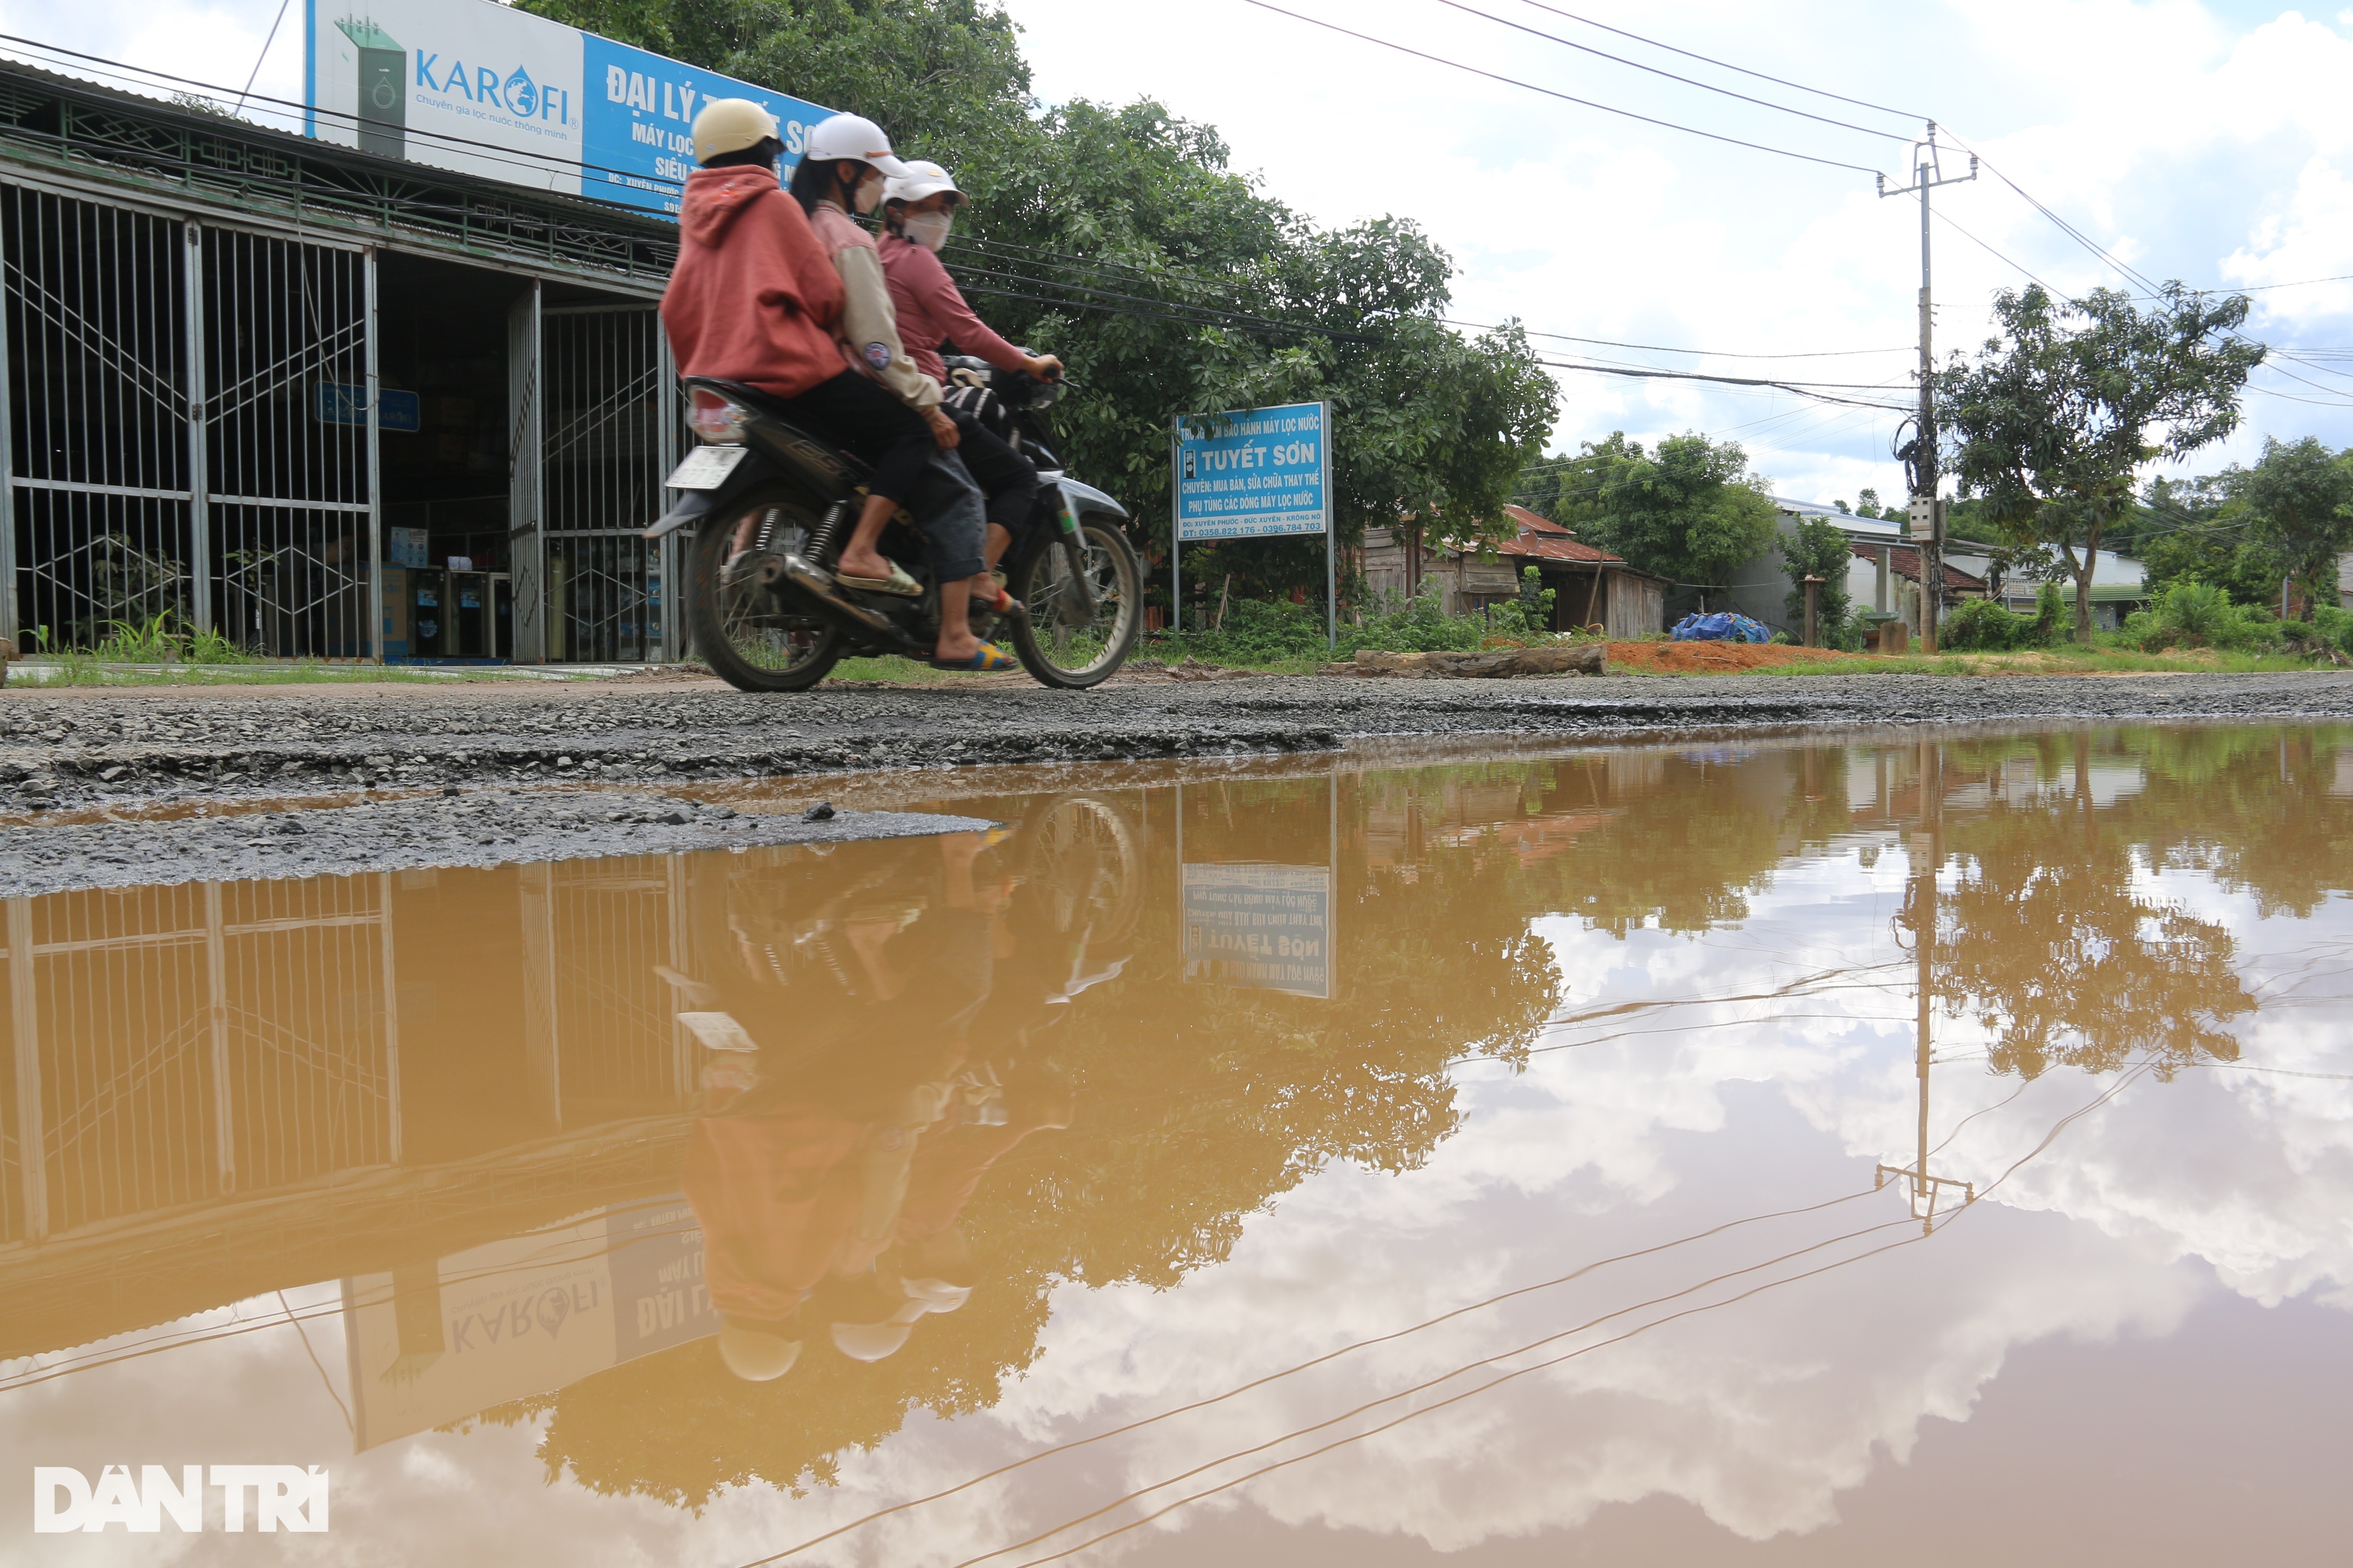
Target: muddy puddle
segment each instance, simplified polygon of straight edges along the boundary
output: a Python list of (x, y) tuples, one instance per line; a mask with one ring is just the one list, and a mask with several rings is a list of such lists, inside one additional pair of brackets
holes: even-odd
[(2345, 1411), (2353, 1394), (2353, 729), (2237, 726), (1877, 743), (1707, 743), (1440, 762), (1322, 757), (1125, 772), (932, 804), (1006, 825), (984, 835), (58, 895), (5, 904), (8, 1071), (0, 1072), (0, 1563), (1141, 1565), (2323, 1562), (2343, 1550)]

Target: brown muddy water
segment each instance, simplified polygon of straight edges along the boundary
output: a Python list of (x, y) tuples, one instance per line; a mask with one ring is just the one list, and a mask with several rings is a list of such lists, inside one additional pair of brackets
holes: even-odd
[(1052, 776), (1055, 789), (942, 802), (1007, 824), (998, 835), (16, 900), (5, 926), (12, 1071), (0, 1073), (0, 1561), (15, 1563), (1113, 1564), (2276, 1563), (2342, 1560), (2353, 1380), (2353, 729), (2253, 727), (1588, 750), (1462, 763), (1324, 758)]

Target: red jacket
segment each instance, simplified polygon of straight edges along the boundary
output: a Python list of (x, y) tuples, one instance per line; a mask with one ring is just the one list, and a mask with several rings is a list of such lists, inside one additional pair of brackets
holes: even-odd
[(771, 169), (740, 166), (694, 170), (688, 178), (681, 212), (680, 251), (659, 310), (681, 374), (743, 382), (784, 398), (797, 395), (842, 373), (845, 363), (832, 333), (843, 308), (843, 286), (831, 258), (818, 244), (799, 205), (781, 190)]

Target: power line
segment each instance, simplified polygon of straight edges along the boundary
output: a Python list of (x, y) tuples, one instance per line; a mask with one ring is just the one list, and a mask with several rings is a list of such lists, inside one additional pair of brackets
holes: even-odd
[(1803, 92), (1897, 116), (1905, 120), (1926, 121), (1929, 116), (1894, 109), (1800, 84), (1726, 62), (1532, 0), (1523, 0), (1535, 8), (1689, 58)]
[(1458, 0), (1437, 0), (1440, 4), (1535, 37), (1634, 68), (1761, 107), (1846, 130), (1903, 142), (1910, 141), (1909, 135), (1854, 124), (1766, 100), (1632, 60), (1482, 11)]
[[(1752, 359), (1796, 359), (1827, 357), (1850, 357), (1893, 353), (1914, 353), (1911, 345), (1861, 350), (1764, 353), (1674, 347), (1592, 338), (1523, 328), (1528, 336), (1651, 352), (1659, 352), (1708, 357)], [(1495, 331), (1497, 327), (1450, 318), (1440, 319), (1446, 324), (1482, 331)]]
[(1877, 174), (1880, 171), (1840, 161), (1747, 141), (1642, 114), (1532, 84), (1295, 12), (1262, 0), (1244, 0), (1245, 4), (1432, 63), (1591, 109), (1722, 142), (1826, 166)]
[(1540, 360), (1536, 363), (1553, 368), (1647, 379), (1672, 379), (1736, 385), (1769, 387), (1831, 403), (1843, 403), (1862, 406), (1905, 411), (1907, 405), (1862, 402), (1858, 400), (1829, 396), (1808, 389), (1817, 387), (1883, 391), (1887, 389), (1879, 384), (1799, 383), (1767, 379), (1722, 376), (1689, 372), (1630, 368), (1600, 364)]

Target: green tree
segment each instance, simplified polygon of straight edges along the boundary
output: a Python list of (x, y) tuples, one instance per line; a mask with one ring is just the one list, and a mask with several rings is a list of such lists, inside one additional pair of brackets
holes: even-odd
[(2245, 475), (2239, 492), (2271, 551), (2303, 591), (2305, 620), (2324, 594), (2332, 605), (2336, 599), (2337, 560), (2341, 552), (2353, 546), (2353, 466), (2309, 435), (2290, 444), (2265, 437), (2262, 458)]
[(1818, 590), (1817, 622), (1822, 637), (1833, 645), (1845, 628), (1852, 600), (1848, 586), (1852, 552), (1846, 534), (1825, 518), (1807, 518), (1799, 521), (1793, 534), (1782, 539), (1783, 567), (1792, 584), (1785, 606), (1791, 626), (1803, 626), (1804, 581), (1809, 574), (1824, 578)]
[(2038, 285), (1995, 296), (2000, 334), (1988, 340), (1972, 364), (1956, 359), (1936, 379), (1956, 449), (1952, 465), (1963, 487), (1985, 498), (1987, 513), (2015, 544), (2051, 546), (2075, 582), (2076, 637), (2091, 640), (2091, 586), (2105, 531), (2131, 505), (2136, 472), (2154, 459), (2178, 460), (2232, 433), (2240, 421), (2239, 394), (2264, 349), (2232, 334), (2250, 308), (2243, 295), (2212, 302), (2174, 282), (2144, 311), (2121, 291), (2097, 289), (2075, 302), (2060, 303)]
[(1713, 442), (1697, 432), (1664, 438), (1651, 454), (1620, 432), (1599, 445), (1586, 443), (1584, 470), (1596, 494), (1589, 541), (1615, 552), (1638, 568), (1684, 584), (1714, 586), (1774, 542), (1779, 518), (1759, 479), (1747, 471), (1746, 453), (1736, 442)]

